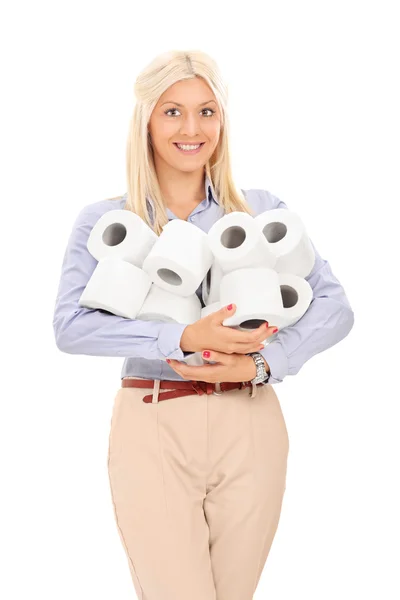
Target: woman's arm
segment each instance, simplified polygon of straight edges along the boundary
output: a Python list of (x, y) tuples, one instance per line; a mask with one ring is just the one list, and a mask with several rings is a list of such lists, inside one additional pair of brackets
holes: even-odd
[[(350, 305), (343, 288), (333, 273), (328, 261), (322, 258), (311, 241), (314, 250), (316, 259), (311, 273), (305, 278), (313, 288), (313, 298), (306, 312), (299, 321), (277, 333), (275, 339), (263, 349), (259, 351), (263, 356), (269, 365), (271, 374), (269, 382), (273, 384), (282, 382), (287, 375), (295, 375), (310, 358), (338, 343), (350, 332), (354, 323), (354, 313)], [(265, 190), (265, 210), (279, 208), (288, 208), (286, 204)]]
[(151, 360), (169, 358), (182, 360), (192, 353), (183, 351), (180, 346), (180, 339), (187, 324), (167, 323), (130, 319), (122, 317), (100, 309), (91, 309), (80, 306), (78, 301), (97, 264), (97, 260), (87, 250), (87, 241), (91, 230), (103, 213), (110, 209), (110, 204), (103, 201), (84, 207), (76, 218), (67, 245), (62, 264), (59, 285), (54, 308), (53, 327), (57, 347), (64, 352), (74, 354), (81, 354), (101, 356), (140, 357)]

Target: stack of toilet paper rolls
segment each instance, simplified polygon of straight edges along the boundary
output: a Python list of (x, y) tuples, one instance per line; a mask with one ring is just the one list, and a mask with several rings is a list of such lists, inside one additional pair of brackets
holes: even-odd
[[(185, 220), (174, 219), (165, 224), (159, 237), (137, 214), (127, 210), (113, 210), (104, 214), (93, 227), (87, 243), (88, 250), (98, 263), (79, 300), (79, 304), (89, 308), (102, 309), (125, 318), (191, 324), (230, 303), (236, 304), (236, 313), (223, 321), (223, 325), (240, 330), (253, 330), (266, 321), (280, 330), (297, 322), (309, 307), (313, 297), (312, 288), (304, 278), (312, 271), (315, 260), (314, 250), (300, 217), (295, 213), (286, 209), (275, 209), (266, 211), (255, 217), (243, 212), (230, 212), (213, 224), (208, 233)], [(185, 360), (188, 364), (197, 365), (205, 364), (201, 354), (196, 352)], [(200, 285), (204, 308), (196, 293)], [(277, 334), (265, 339), (264, 344), (270, 343)]]

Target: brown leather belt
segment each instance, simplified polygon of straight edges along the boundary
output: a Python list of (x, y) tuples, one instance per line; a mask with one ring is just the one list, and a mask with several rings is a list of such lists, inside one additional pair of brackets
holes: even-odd
[[(254, 397), (256, 393), (256, 388), (264, 384), (253, 384), (249, 381), (245, 382), (230, 382), (212, 383), (208, 382), (191, 380), (187, 381), (180, 381), (149, 379), (137, 379), (126, 377), (121, 380), (121, 387), (127, 387), (148, 388), (153, 389), (153, 393), (144, 396), (142, 400), (147, 403), (160, 401), (183, 396), (195, 394), (201, 395), (206, 394), (212, 394), (219, 395), (226, 391), (251, 387), (250, 397)], [(159, 393), (159, 389), (167, 389), (170, 391)]]

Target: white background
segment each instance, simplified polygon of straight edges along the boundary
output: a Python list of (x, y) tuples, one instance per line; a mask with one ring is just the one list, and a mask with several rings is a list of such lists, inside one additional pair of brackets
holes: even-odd
[(133, 587), (113, 516), (106, 465), (112, 403), (120, 382), (122, 359), (64, 354), (56, 348), (52, 328), (53, 309), (63, 254), (74, 219), (84, 205), (125, 193), (125, 145), (133, 103), (133, 83), (140, 70), (157, 54), (171, 49), (202, 49), (217, 59), (229, 87), (234, 177), (239, 187), (268, 189), (301, 215), (311, 238), (344, 287), (355, 314), (355, 324), (348, 338), (312, 359), (294, 376), (275, 386), (285, 417), (290, 439), (287, 485), (280, 524), (254, 600), (300, 598), (310, 600), (399, 599), (399, 562), (399, 367), (398, 287), (399, 232), (399, 23), (396, 2), (250, 2), (233, 5), (226, 2), (144, 2), (71, 0), (67, 2), (10, 2), (1, 9), (1, 160), (2, 244), (1, 399), (0, 596), (8, 600), (38, 598), (42, 600), (133, 599)]

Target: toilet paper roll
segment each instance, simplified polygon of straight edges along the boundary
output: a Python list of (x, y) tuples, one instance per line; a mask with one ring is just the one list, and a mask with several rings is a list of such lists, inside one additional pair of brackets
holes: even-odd
[(223, 273), (222, 269), (218, 262), (214, 260), (204, 279), (202, 283), (202, 297), (203, 301), (206, 306), (214, 303), (219, 301), (219, 288)]
[[(222, 304), (219, 302), (214, 302), (213, 304), (207, 305), (201, 309), (201, 318), (205, 317), (212, 313), (216, 312), (222, 308)], [(270, 336), (261, 342), (262, 344), (266, 345), (272, 341), (274, 339), (275, 339), (277, 334), (272, 334), (272, 336)]]
[(243, 212), (235, 211), (225, 215), (213, 224), (208, 233), (208, 237), (209, 245), (216, 261), (218, 262), (224, 274), (236, 269), (261, 266), (274, 268), (276, 261), (276, 255), (271, 251), (270, 246), (265, 236), (260, 235), (260, 227), (255, 224), (255, 219), (250, 214)]
[(87, 248), (94, 258), (99, 261), (104, 258), (118, 258), (141, 268), (146, 257), (158, 238), (157, 234), (136, 214), (129, 210), (116, 209), (109, 211), (101, 216), (92, 229), (87, 242)]
[(274, 269), (278, 272), (294, 274), (304, 278), (309, 275), (313, 267), (315, 260), (315, 253), (302, 221), (297, 214), (287, 209), (281, 208), (266, 211), (254, 217), (254, 221), (259, 230), (268, 242), (271, 250), (276, 255), (276, 262)]
[(212, 253), (208, 245), (207, 234), (198, 227), (186, 221), (179, 219), (173, 219), (163, 226), (161, 234), (143, 262), (143, 268), (149, 275), (154, 284), (179, 296), (189, 296), (195, 293), (205, 276), (213, 261)]
[(201, 302), (196, 294), (184, 297), (179, 296), (161, 288), (152, 282), (152, 284), (149, 291), (136, 318), (147, 321), (151, 320), (167, 322), (175, 322), (185, 324), (189, 324), (193, 323), (201, 318)]
[[(313, 297), (313, 289), (305, 279), (295, 275), (284, 273), (278, 273), (274, 270), (257, 268), (255, 269), (243, 269), (241, 273), (234, 271), (224, 276), (221, 282), (221, 306), (224, 302), (233, 301), (236, 305), (236, 313), (223, 321), (224, 325), (233, 326), (239, 330), (255, 329), (264, 321), (268, 321), (270, 326), (276, 326), (280, 330), (297, 322), (305, 313), (308, 309)], [(267, 344), (274, 340), (278, 334), (274, 334), (264, 340), (263, 344)]]
[(284, 309), (280, 289), (279, 274), (273, 269), (262, 267), (251, 268), (237, 269), (223, 276), (220, 286), (220, 295), (221, 307), (233, 302), (236, 306), (236, 310), (233, 315), (224, 319), (223, 325), (232, 326), (240, 330), (254, 330), (267, 320), (270, 326), (283, 327), (287, 321), (284, 316)]
[(305, 313), (308, 309), (313, 297), (313, 290), (309, 283), (301, 277), (292, 274), (284, 273), (278, 273), (281, 294), (284, 310), (285, 327), (295, 324)]
[(95, 309), (102, 309), (123, 317), (134, 319), (139, 311), (151, 286), (151, 279), (143, 270), (128, 262), (113, 258), (104, 258), (98, 262), (78, 302), (82, 306)]
[(205, 317), (219, 310), (220, 310), (221, 306), (220, 302), (214, 302), (214, 303), (207, 305), (201, 309), (201, 318)]

